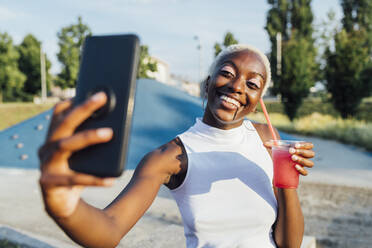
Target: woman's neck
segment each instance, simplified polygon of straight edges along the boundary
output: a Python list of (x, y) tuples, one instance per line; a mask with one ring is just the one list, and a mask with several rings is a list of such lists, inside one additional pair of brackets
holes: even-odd
[(224, 121), (220, 119), (214, 114), (210, 111), (208, 107), (205, 110), (202, 121), (206, 124), (213, 127), (225, 130), (227, 130), (241, 126), (244, 120), (244, 118), (231, 121)]

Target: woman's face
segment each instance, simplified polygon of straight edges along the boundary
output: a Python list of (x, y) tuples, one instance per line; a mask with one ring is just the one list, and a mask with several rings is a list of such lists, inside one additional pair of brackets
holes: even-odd
[(260, 57), (256, 54), (248, 50), (244, 50), (226, 56), (221, 59), (217, 65), (213, 74), (207, 79), (207, 92), (208, 100), (207, 105), (203, 119), (204, 122), (212, 126), (224, 129), (229, 129), (235, 127), (240, 126), (243, 121), (245, 116), (254, 110), (261, 96), (266, 78), (266, 72), (265, 67)]

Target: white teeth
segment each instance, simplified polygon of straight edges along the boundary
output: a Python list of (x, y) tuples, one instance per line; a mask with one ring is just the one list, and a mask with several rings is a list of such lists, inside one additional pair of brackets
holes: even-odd
[(230, 103), (236, 105), (234, 106), (240, 107), (240, 103), (234, 99), (229, 97), (225, 95), (221, 95), (220, 98), (221, 99), (226, 101)]

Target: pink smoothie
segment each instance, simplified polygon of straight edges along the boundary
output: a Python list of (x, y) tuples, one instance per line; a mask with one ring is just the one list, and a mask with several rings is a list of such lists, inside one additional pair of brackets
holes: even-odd
[(274, 186), (281, 188), (297, 188), (299, 181), (299, 174), (295, 167), (295, 162), (291, 159), (291, 155), (288, 150), (290, 148), (287, 146), (274, 146), (272, 150), (273, 161), (274, 165)]

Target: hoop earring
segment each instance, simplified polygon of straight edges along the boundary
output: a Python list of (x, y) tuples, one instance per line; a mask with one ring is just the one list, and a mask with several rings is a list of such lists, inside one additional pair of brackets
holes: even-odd
[(205, 104), (206, 96), (206, 92), (203, 97), (202, 104), (202, 108), (204, 112), (205, 109)]

